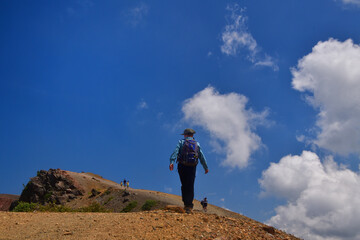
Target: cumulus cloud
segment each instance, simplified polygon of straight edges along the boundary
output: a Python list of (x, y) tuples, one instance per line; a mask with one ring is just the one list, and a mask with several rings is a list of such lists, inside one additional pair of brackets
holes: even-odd
[(221, 47), (221, 52), (228, 55), (236, 56), (242, 49), (248, 53), (247, 58), (257, 66), (267, 66), (273, 68), (275, 71), (278, 70), (278, 66), (270, 56), (261, 56), (261, 51), (256, 41), (252, 35), (249, 31), (246, 23), (248, 18), (245, 14), (245, 9), (240, 8), (238, 4), (234, 4), (232, 5), (228, 5), (226, 9), (230, 12), (228, 17), (229, 21), (229, 25), (226, 25), (221, 37), (223, 44)]
[(352, 153), (360, 153), (360, 129), (359, 125), (360, 119), (360, 47), (350, 39), (343, 42), (333, 39), (326, 41), (317, 43), (309, 54), (300, 59), (296, 67), (291, 69), (293, 77), (292, 82), (293, 88), (301, 92), (309, 93), (306, 97), (309, 104), (319, 111), (316, 126), (317, 131), (316, 136), (311, 142), (322, 148), (327, 149), (335, 153), (346, 155)]
[(222, 161), (222, 165), (232, 167), (243, 168), (247, 166), (252, 153), (259, 149), (262, 144), (260, 138), (254, 131), (256, 125), (266, 121), (267, 112), (256, 113), (250, 109), (246, 109), (246, 105), (248, 100), (245, 96), (235, 93), (221, 94), (212, 87), (208, 87), (193, 96), (192, 98), (186, 100), (183, 105), (182, 109), (185, 119), (195, 125), (205, 128), (211, 134), (211, 141), (214, 147), (217, 152), (225, 154), (226, 158)]
[(299, 156), (288, 156), (284, 157), (277, 163), (272, 163), (269, 168), (262, 173), (262, 177), (259, 181), (265, 195), (272, 195), (287, 199), (287, 204), (280, 206), (275, 209), (276, 215), (271, 218), (267, 223), (308, 240), (353, 240), (360, 239), (360, 211), (359, 207), (360, 201), (360, 175), (342, 166), (340, 166), (333, 161), (332, 157), (327, 157), (322, 163), (316, 153), (305, 151)]

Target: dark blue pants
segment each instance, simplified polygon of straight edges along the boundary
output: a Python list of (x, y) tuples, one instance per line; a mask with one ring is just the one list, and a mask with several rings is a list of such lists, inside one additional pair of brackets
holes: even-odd
[(187, 207), (193, 208), (194, 190), (194, 186), (196, 171), (196, 166), (187, 166), (180, 164), (178, 164), (178, 172), (180, 177), (181, 185), (182, 199), (184, 203), (184, 206)]

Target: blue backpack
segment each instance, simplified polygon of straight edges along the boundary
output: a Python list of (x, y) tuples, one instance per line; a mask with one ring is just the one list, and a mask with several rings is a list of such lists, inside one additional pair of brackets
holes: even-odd
[(184, 143), (179, 152), (179, 153), (177, 161), (182, 164), (186, 166), (196, 166), (198, 163), (199, 148), (197, 142), (194, 140), (185, 139)]

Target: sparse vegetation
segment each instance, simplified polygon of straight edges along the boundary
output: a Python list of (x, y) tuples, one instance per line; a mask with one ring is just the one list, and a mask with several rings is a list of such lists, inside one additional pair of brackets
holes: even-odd
[(13, 212), (31, 212), (36, 210), (37, 204), (35, 203), (19, 202), (17, 206), (13, 209)]
[(19, 202), (17, 206), (12, 210), (15, 212), (31, 212), (35, 211), (46, 212), (71, 212), (75, 210), (62, 205), (57, 205), (54, 203), (50, 203), (46, 205), (42, 205), (37, 203)]
[(25, 191), (28, 187), (31, 181), (30, 181), (25, 185), (26, 184), (22, 184), (23, 186), (23, 191)]
[(111, 211), (107, 209), (98, 203), (92, 203), (92, 204), (86, 207), (83, 207), (76, 210), (74, 211), (83, 212), (109, 212)]
[(109, 203), (112, 199), (113, 201), (113, 198), (115, 197), (111, 196), (103, 203), (105, 204)]
[(38, 209), (36, 210), (43, 212), (71, 212), (76, 211), (68, 207), (62, 205), (58, 205), (54, 203), (50, 203), (46, 205), (42, 205), (38, 204)]
[(144, 211), (148, 211), (152, 209), (157, 203), (157, 201), (153, 200), (147, 200), (143, 206), (140, 208)]
[(44, 212), (111, 212), (105, 208), (98, 203), (94, 203), (89, 206), (80, 208), (78, 209), (73, 209), (66, 206), (60, 205), (54, 204), (56, 203), (51, 203), (44, 205), (37, 203), (19, 202), (17, 206), (13, 209), (13, 212), (31, 212), (35, 211)]
[(133, 201), (129, 203), (121, 212), (129, 212), (134, 209), (137, 205), (138, 204), (137, 201)]
[(45, 203), (46, 201), (47, 203), (52, 195), (52, 192), (51, 191), (47, 192), (44, 196)]

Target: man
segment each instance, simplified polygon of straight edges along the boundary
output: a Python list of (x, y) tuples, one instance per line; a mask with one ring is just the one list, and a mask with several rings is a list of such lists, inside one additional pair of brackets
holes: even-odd
[(208, 211), (207, 210), (207, 208), (208, 202), (206, 196), (201, 202), (201, 204), (203, 208), (204, 212)]
[(196, 142), (193, 136), (196, 132), (192, 129), (188, 128), (181, 134), (184, 135), (184, 139), (180, 140), (170, 158), (170, 164), (169, 168), (171, 172), (174, 168), (175, 159), (178, 164), (178, 172), (180, 177), (181, 185), (182, 198), (184, 205), (185, 210), (188, 214), (193, 210), (194, 188), (194, 184), (197, 164), (199, 159), (205, 171), (205, 175), (209, 172), (206, 160), (198, 142)]

